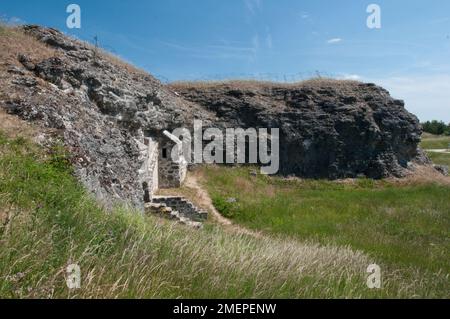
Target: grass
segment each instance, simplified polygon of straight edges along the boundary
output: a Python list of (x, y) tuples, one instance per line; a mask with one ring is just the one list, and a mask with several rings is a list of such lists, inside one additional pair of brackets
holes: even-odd
[[(416, 293), (411, 287), (399, 287), (395, 280), (386, 282), (386, 290), (379, 292), (369, 291), (365, 285), (365, 269), (371, 261), (364, 254), (344, 247), (326, 246), (274, 238), (257, 239), (244, 235), (228, 233), (212, 224), (200, 231), (179, 226), (120, 207), (108, 212), (97, 205), (72, 176), (65, 154), (59, 150), (49, 153), (42, 151), (26, 139), (19, 137), (13, 139), (0, 134), (0, 217), (0, 297), (7, 298), (229, 298), (321, 297), (402, 296)], [(72, 263), (79, 264), (82, 274), (82, 289), (69, 290), (65, 284), (66, 266)]]
[[(421, 144), (422, 148), (427, 150), (440, 149), (448, 149), (450, 144), (450, 136), (438, 136), (430, 134), (424, 134)], [(435, 164), (444, 165), (450, 166), (450, 154), (434, 152), (430, 151), (426, 153)]]
[(17, 58), (18, 53), (23, 54), (33, 60), (43, 60), (57, 55), (56, 51), (34, 38), (23, 33), (18, 27), (5, 25), (0, 25), (0, 58), (5, 66), (9, 64), (15, 65), (19, 65)]
[(349, 246), (356, 250), (360, 250), (383, 263), (391, 270), (397, 272), (401, 277), (408, 278), (412, 270), (420, 278), (427, 282), (425, 286), (435, 286), (437, 295), (449, 297), (450, 252), (450, 187), (436, 184), (401, 185), (385, 181), (375, 181), (363, 179), (338, 183), (330, 181), (296, 180), (287, 180), (262, 176), (252, 177), (248, 168), (207, 167), (202, 169), (204, 183), (211, 195), (214, 203), (221, 213), (239, 224), (254, 230), (261, 230), (266, 233), (283, 237), (335, 245)]
[(450, 154), (442, 153), (428, 152), (428, 155), (433, 162), (434, 163), (440, 165), (446, 165), (450, 167)]
[[(259, 238), (231, 232), (209, 222), (202, 231), (193, 230), (141, 214), (127, 207), (117, 207), (110, 212), (98, 205), (73, 176), (64, 149), (58, 147), (49, 152), (39, 148), (16, 129), (13, 137), (0, 131), (0, 298), (286, 298), (433, 297), (449, 298), (449, 223), (448, 188), (431, 184), (398, 188), (386, 183), (361, 180), (354, 184), (339, 184), (321, 181), (300, 182), (249, 176), (247, 169), (206, 168), (204, 172), (207, 185), (217, 206), (224, 214), (247, 227), (264, 231), (267, 235)], [(0, 26), (0, 56), (3, 62), (0, 68), (6, 68), (8, 64), (17, 64), (17, 52), (23, 52), (36, 61), (57, 55), (56, 51), (13, 28)], [(366, 286), (366, 267), (374, 261), (382, 266), (383, 286), (382, 290), (369, 290)], [(66, 266), (73, 263), (81, 265), (82, 289), (69, 290), (66, 285)], [(319, 79), (317, 83), (329, 85), (328, 80)], [(228, 197), (236, 197), (237, 203), (229, 203)], [(4, 88), (4, 95), (9, 96), (11, 90)]]
[[(226, 231), (211, 223), (202, 230), (194, 230), (140, 214), (128, 208), (118, 207), (112, 211), (106, 211), (91, 198), (73, 177), (66, 156), (61, 148), (45, 152), (23, 137), (11, 138), (2, 133), (0, 137), (0, 271), (0, 298), (283, 298), (301, 298), (420, 297), (445, 297), (448, 291), (444, 273), (418, 276), (418, 269), (410, 268), (409, 277), (399, 277), (399, 273), (383, 266), (383, 290), (369, 290), (366, 285), (366, 267), (377, 260), (357, 250), (347, 247), (273, 236), (258, 238)], [(76, 262), (81, 268), (81, 289), (69, 290), (66, 285), (66, 266)], [(434, 233), (439, 237), (439, 228)]]
[(449, 148), (450, 142), (450, 136), (439, 136), (428, 134), (425, 134), (421, 143), (421, 147), (424, 149), (445, 149)]

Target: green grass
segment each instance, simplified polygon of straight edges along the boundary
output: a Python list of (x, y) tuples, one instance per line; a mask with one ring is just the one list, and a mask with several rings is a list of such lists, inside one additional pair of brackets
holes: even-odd
[[(407, 268), (408, 277), (380, 260), (348, 247), (320, 243), (312, 240), (300, 240), (283, 236), (266, 236), (258, 238), (227, 231), (211, 223), (202, 230), (194, 230), (152, 217), (146, 217), (131, 209), (119, 207), (109, 212), (100, 207), (74, 178), (63, 149), (59, 146), (50, 152), (45, 152), (23, 138), (11, 139), (0, 133), (0, 298), (303, 298), (315, 298), (448, 297), (448, 281), (445, 273), (425, 272), (414, 267)], [(366, 287), (366, 267), (373, 262), (380, 263), (383, 273), (383, 289), (371, 290)], [(66, 285), (66, 266), (75, 262), (81, 267), (81, 289), (69, 290)], [(441, 229), (437, 226), (432, 233), (437, 239), (441, 236)], [(437, 257), (442, 250), (429, 246)], [(268, 183), (258, 178), (259, 183)], [(445, 255), (440, 263), (445, 264)]]
[(443, 153), (427, 152), (428, 155), (433, 162), (434, 163), (440, 165), (446, 165), (450, 167), (450, 154)]
[[(405, 269), (415, 269), (421, 278), (426, 278), (429, 274), (442, 275), (441, 293), (449, 297), (450, 249), (450, 187), (435, 184), (404, 186), (394, 185), (387, 182), (362, 179), (352, 183), (338, 183), (330, 181), (294, 180), (290, 181), (260, 175), (252, 178), (248, 168), (207, 167), (203, 169), (204, 182), (210, 193), (217, 208), (226, 216), (238, 223), (254, 230), (261, 230), (267, 233), (303, 240), (311, 240), (325, 244), (348, 245), (354, 249), (360, 250), (383, 262), (391, 269), (397, 270), (405, 276), (409, 276)], [(230, 202), (228, 198), (235, 198), (236, 202)]]
[[(438, 136), (429, 134), (425, 134), (422, 140), (421, 147), (426, 150), (441, 149), (448, 149), (450, 144), (450, 136)], [(427, 152), (427, 154), (434, 163), (440, 165), (445, 165), (450, 166), (450, 154), (431, 152)]]
[[(112, 211), (103, 210), (78, 183), (72, 175), (64, 152), (59, 147), (49, 153), (44, 152), (25, 139), (9, 139), (0, 133), (0, 298), (235, 298), (363, 297), (408, 296), (419, 294), (432, 295), (419, 287), (400, 284), (393, 273), (386, 279), (384, 291), (371, 291), (365, 285), (365, 268), (373, 261), (363, 254), (344, 247), (322, 246), (312, 243), (268, 237), (258, 239), (240, 234), (229, 233), (211, 224), (201, 230), (194, 230), (140, 214), (127, 208), (117, 208)], [(66, 266), (75, 262), (81, 267), (81, 289), (69, 290), (65, 284)]]
[(428, 134), (426, 134), (423, 138), (422, 137), (421, 148), (426, 149), (445, 149), (449, 148), (450, 142), (450, 136), (439, 136)]

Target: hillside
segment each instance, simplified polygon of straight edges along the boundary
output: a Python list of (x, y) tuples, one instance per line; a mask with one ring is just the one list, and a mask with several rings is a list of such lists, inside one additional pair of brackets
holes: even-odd
[[(362, 298), (392, 298), (431, 297), (448, 298), (448, 241), (441, 234), (448, 230), (448, 211), (441, 211), (440, 206), (448, 204), (449, 187), (429, 186), (422, 188), (440, 203), (438, 207), (426, 202), (416, 208), (412, 220), (406, 215), (396, 217), (394, 207), (388, 202), (378, 202), (380, 211), (375, 217), (382, 218), (392, 233), (382, 235), (403, 240), (390, 255), (394, 259), (399, 251), (403, 264), (393, 264), (365, 247), (368, 253), (342, 243), (346, 235), (350, 237), (353, 233), (342, 227), (340, 240), (328, 239), (325, 235), (319, 242), (313, 237), (299, 240), (294, 232), (285, 237), (281, 227), (274, 228), (278, 236), (271, 235), (266, 226), (261, 227), (262, 234), (257, 237), (211, 222), (202, 230), (189, 229), (151, 216), (144, 216), (126, 208), (118, 207), (111, 211), (104, 210), (73, 176), (67, 155), (60, 149), (47, 150), (35, 144), (30, 140), (37, 132), (35, 127), (31, 127), (13, 117), (0, 113), (3, 125), (0, 134), (0, 298)], [(260, 200), (268, 196), (278, 196), (275, 191), (285, 193), (278, 200), (285, 203), (291, 195), (274, 185), (286, 187), (291, 183), (290, 192), (304, 192), (296, 182), (254, 179), (241, 175), (242, 169), (220, 177), (221, 172), (212, 167), (210, 183), (223, 185), (213, 188), (212, 196), (236, 196), (236, 191), (240, 191), (237, 204), (243, 213), (253, 184), (259, 187)], [(375, 261), (383, 270), (383, 289), (373, 290), (366, 287), (367, 266)], [(80, 265), (82, 278), (81, 289), (71, 290), (66, 287), (66, 266), (73, 263)], [(440, 261), (433, 264), (429, 258), (422, 259), (423, 249), (411, 255), (419, 239), (423, 246), (429, 243), (432, 250), (424, 253), (432, 255)], [(339, 187), (333, 183), (316, 185), (318, 194), (321, 188), (339, 196)], [(324, 235), (328, 229), (316, 219), (306, 230), (312, 230), (314, 225), (323, 229), (315, 235)], [(395, 197), (399, 195), (406, 201), (415, 194), (397, 190)], [(275, 226), (284, 221), (279, 215), (265, 221)], [(424, 228), (415, 228), (415, 220), (420, 220)], [(440, 222), (429, 222), (433, 215)], [(255, 225), (257, 230), (262, 219), (257, 219)], [(427, 215), (420, 218), (422, 208)], [(345, 202), (340, 205), (346, 211)]]
[[(196, 106), (183, 101), (150, 75), (131, 66), (86, 43), (65, 36), (56, 30), (31, 25), (19, 28), (4, 28), (0, 37), (0, 57), (2, 62), (0, 69), (0, 107), (25, 120), (38, 123), (42, 128), (51, 129), (55, 136), (63, 141), (71, 155), (71, 161), (75, 168), (78, 179), (103, 202), (108, 205), (117, 201), (129, 203), (137, 207), (143, 207), (144, 191), (141, 184), (150, 178), (145, 170), (146, 158), (141, 155), (147, 147), (143, 143), (144, 134), (182, 126), (191, 122), (194, 114), (205, 114)], [(41, 136), (48, 143), (49, 136)]]
[[(344, 247), (326, 246), (267, 237), (258, 239), (242, 234), (228, 232), (212, 224), (206, 229), (199, 231), (176, 225), (151, 216), (146, 217), (131, 210), (119, 207), (110, 212), (103, 210), (73, 176), (65, 154), (55, 149), (51, 154), (31, 142), (27, 136), (36, 133), (35, 129), (11, 117), (2, 115), (2, 120), (10, 124), (0, 132), (0, 298), (261, 298), (326, 296), (331, 297), (358, 297), (368, 293), (364, 287), (363, 268), (369, 263), (368, 256)], [(82, 289), (69, 290), (66, 285), (66, 265), (78, 263), (82, 272)], [(403, 294), (394, 281), (388, 293)]]
[[(373, 84), (319, 79), (289, 85), (263, 82), (179, 83), (166, 86), (150, 75), (91, 45), (69, 37), (56, 30), (36, 26), (0, 27), (0, 298), (434, 298), (449, 298), (449, 210), (450, 179), (437, 171), (419, 147), (421, 129), (416, 117), (407, 111), (403, 102), (391, 97), (387, 91)], [(197, 165), (189, 168), (185, 185), (178, 188), (155, 189), (155, 194), (183, 196), (210, 213), (208, 220), (195, 229), (156, 216), (143, 209), (149, 202), (145, 187), (160, 170), (151, 165), (151, 155), (164, 159), (163, 147), (151, 143), (167, 131), (184, 126), (191, 129), (194, 119), (202, 120), (206, 127), (281, 128), (281, 174), (277, 176), (260, 175), (256, 166)], [(367, 285), (367, 267), (374, 262), (382, 268), (382, 289), (370, 289)], [(68, 289), (66, 267), (71, 264), (81, 266), (81, 289)], [(424, 146), (437, 141), (424, 141)]]
[(127, 203), (142, 209), (146, 192), (153, 193), (152, 185), (147, 185), (155, 173), (148, 155), (155, 150), (149, 140), (156, 141), (167, 130), (184, 127), (192, 131), (193, 119), (203, 120), (204, 127), (280, 128), (280, 174), (332, 179), (361, 176), (379, 178), (391, 176), (404, 176), (411, 168), (411, 163), (428, 164), (428, 160), (418, 149), (421, 131), (417, 118), (406, 110), (403, 102), (390, 97), (387, 91), (374, 85), (348, 81), (316, 80), (298, 84), (282, 85), (271, 83), (236, 82), (232, 85), (208, 83), (191, 85), (187, 83), (165, 86), (153, 77), (88, 44), (66, 36), (56, 30), (35, 26), (24, 26), (16, 28), (2, 28), (0, 39), (2, 63), (0, 67), (0, 107), (24, 120), (38, 123), (41, 128), (51, 129), (39, 135), (41, 142), (51, 144), (55, 140), (61, 140), (70, 153), (77, 178), (107, 206), (116, 202)]

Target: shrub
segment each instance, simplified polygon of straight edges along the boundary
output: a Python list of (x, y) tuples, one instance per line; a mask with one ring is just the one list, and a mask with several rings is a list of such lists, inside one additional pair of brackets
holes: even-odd
[(213, 204), (218, 211), (224, 216), (228, 218), (231, 218), (235, 216), (235, 211), (232, 203), (227, 202), (223, 197), (219, 196), (214, 196), (213, 199)]
[(436, 135), (441, 135), (445, 134), (446, 135), (450, 135), (450, 122), (447, 126), (443, 121), (432, 120), (434, 121), (428, 121), (424, 123), (422, 123), (423, 130), (428, 133)]

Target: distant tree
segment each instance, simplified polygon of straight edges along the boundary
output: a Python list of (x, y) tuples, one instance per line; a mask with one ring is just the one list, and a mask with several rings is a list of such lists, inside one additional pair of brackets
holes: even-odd
[(448, 126), (442, 121), (432, 120), (434, 121), (428, 121), (424, 123), (422, 123), (423, 130), (428, 133), (436, 135), (441, 135), (445, 134), (450, 135), (450, 122)]

